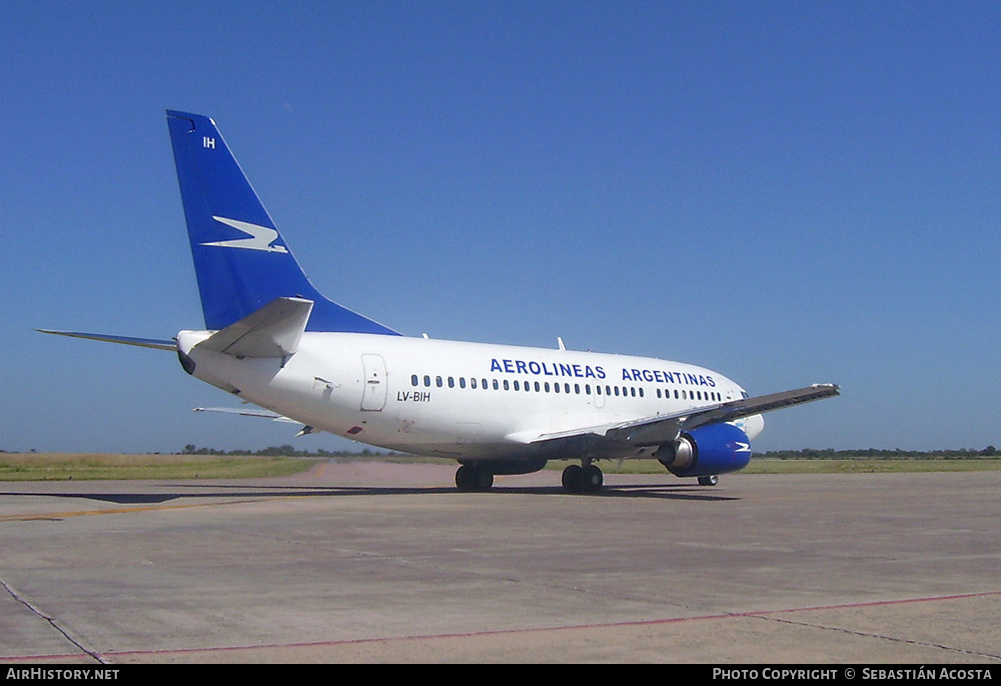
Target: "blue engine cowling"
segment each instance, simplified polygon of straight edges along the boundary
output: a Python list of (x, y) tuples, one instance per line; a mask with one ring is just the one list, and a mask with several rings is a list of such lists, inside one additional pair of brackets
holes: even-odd
[(666, 468), (678, 477), (701, 476), (709, 476), (738, 471), (747, 466), (751, 457), (750, 441), (745, 432), (732, 424), (721, 423), (700, 427), (682, 434), (676, 443), (664, 447), (655, 455)]

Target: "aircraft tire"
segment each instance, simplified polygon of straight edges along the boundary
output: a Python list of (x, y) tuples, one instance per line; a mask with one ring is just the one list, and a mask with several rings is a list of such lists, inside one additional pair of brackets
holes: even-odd
[(491, 489), (493, 484), (493, 473), (487, 470), (475, 467), (471, 465), (461, 465), (457, 471), (455, 477), (455, 482), (458, 489), (463, 492), (485, 492)]
[(702, 486), (714, 486), (718, 484), (718, 475), (712, 475), (710, 476), (704, 476), (698, 477), (698, 484)]
[(562, 474), (562, 484), (565, 492), (572, 494), (581, 493), (584, 489), (584, 478), (583, 469), (580, 465), (573, 464), (565, 468)]
[(601, 490), (603, 486), (603, 474), (600, 468), (594, 465), (589, 465), (582, 469), (582, 483), (583, 491), (587, 493), (595, 493)]

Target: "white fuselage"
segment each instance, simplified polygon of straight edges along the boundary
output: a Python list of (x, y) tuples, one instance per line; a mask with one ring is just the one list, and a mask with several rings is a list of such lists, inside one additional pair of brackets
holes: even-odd
[[(296, 353), (286, 358), (244, 358), (195, 346), (213, 332), (185, 330), (178, 335), (178, 349), (195, 363), (194, 376), (253, 403), (317, 429), (388, 449), (417, 454), (469, 459), (523, 455), (532, 441), (587, 427), (597, 427), (722, 403), (747, 396), (737, 384), (716, 372), (689, 364), (631, 356), (369, 334), (304, 332)], [(752, 440), (761, 431), (764, 420), (758, 414), (737, 422)], [(615, 457), (649, 456), (635, 449)]]

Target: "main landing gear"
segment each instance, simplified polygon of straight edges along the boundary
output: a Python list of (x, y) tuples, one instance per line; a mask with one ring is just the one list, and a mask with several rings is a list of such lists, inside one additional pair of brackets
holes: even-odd
[(460, 466), (455, 475), (455, 482), (459, 491), (466, 492), (484, 492), (488, 491), (492, 488), (494, 475), (492, 471), (470, 464)]
[[(581, 465), (572, 464), (565, 468), (562, 474), (562, 484), (565, 492), (569, 494), (592, 494), (600, 492), (603, 487), (603, 474), (601, 469), (587, 460), (583, 460)], [(500, 473), (529, 473), (525, 471), (504, 471), (504, 466), (471, 463), (460, 466), (455, 475), (455, 483), (460, 492), (487, 492), (493, 487), (495, 469), (501, 469)], [(718, 482), (718, 475), (698, 476), (698, 485), (703, 486), (716, 486)], [(535, 471), (542, 468), (541, 464), (527, 471)]]
[[(570, 465), (563, 471), (562, 482), (564, 490), (568, 493), (595, 493), (601, 490), (603, 483), (603, 472), (589, 461), (582, 465)], [(467, 464), (459, 467), (455, 475), (455, 483), (460, 492), (487, 492), (493, 487), (494, 472), (486, 467), (473, 464)]]
[(586, 461), (581, 465), (571, 465), (565, 468), (562, 475), (562, 484), (565, 492), (572, 494), (583, 493), (597, 493), (603, 486), (603, 474), (600, 468)]

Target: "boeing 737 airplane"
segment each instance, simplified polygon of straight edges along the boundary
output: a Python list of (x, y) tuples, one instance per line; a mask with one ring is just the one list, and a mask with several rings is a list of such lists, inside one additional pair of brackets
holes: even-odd
[(308, 280), (212, 121), (204, 116), (168, 110), (167, 119), (205, 321), (205, 329), (180, 331), (172, 341), (64, 331), (44, 332), (175, 351), (185, 372), (264, 410), (230, 411), (302, 423), (300, 434), (324, 431), (390, 450), (417, 455), (453, 458), (460, 464), (454, 479), (459, 490), (489, 490), (496, 475), (527, 474), (541, 469), (551, 460), (571, 461), (561, 477), (566, 492), (596, 492), (604, 485), (596, 460), (656, 459), (677, 477), (696, 477), (703, 486), (717, 483), (717, 475), (743, 469), (751, 458), (750, 442), (763, 430), (763, 412), (838, 395), (837, 385), (823, 384), (751, 398), (737, 383), (713, 370), (659, 359), (567, 350), (562, 343), (549, 349), (438, 340), (406, 336), (323, 297)]

